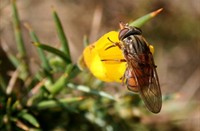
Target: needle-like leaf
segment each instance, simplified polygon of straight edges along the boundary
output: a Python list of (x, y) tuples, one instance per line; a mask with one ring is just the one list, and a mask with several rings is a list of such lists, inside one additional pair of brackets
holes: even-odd
[(45, 50), (58, 56), (62, 59), (67, 63), (71, 63), (71, 61), (66, 55), (66, 54), (59, 50), (55, 48), (48, 45), (35, 42), (33, 44), (38, 47)]
[(130, 26), (141, 27), (142, 26), (154, 17), (158, 14), (164, 9), (162, 8), (159, 9), (150, 13), (139, 18), (134, 21), (129, 23)]
[(67, 59), (71, 61), (70, 51), (69, 48), (68, 41), (63, 28), (59, 17), (56, 11), (53, 9), (53, 16), (56, 27), (56, 28), (58, 35), (59, 38), (62, 46), (62, 50), (65, 54), (67, 58)]

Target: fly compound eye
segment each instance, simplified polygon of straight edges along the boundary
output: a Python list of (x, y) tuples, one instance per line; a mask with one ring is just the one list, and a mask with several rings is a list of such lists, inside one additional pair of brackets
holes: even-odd
[(119, 33), (119, 37), (118, 35), (119, 40), (123, 40), (129, 30), (128, 28), (126, 28), (122, 29)]
[(135, 33), (135, 34), (140, 35), (142, 34), (142, 30), (140, 28), (134, 27), (133, 29)]
[(118, 35), (119, 40), (121, 40), (121, 41), (126, 38), (132, 35), (141, 35), (142, 33), (141, 29), (137, 28), (138, 27), (134, 27), (128, 26), (130, 27), (126, 27), (122, 29), (119, 33), (119, 37)]

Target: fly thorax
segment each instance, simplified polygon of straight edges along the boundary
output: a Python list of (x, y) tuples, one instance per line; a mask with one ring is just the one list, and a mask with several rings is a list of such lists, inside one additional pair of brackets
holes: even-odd
[(125, 38), (124, 37), (123, 43), (124, 41), (124, 45), (128, 53), (133, 54), (138, 54), (142, 53), (141, 54), (149, 52), (149, 49), (146, 42), (141, 35), (131, 35), (129, 36)]

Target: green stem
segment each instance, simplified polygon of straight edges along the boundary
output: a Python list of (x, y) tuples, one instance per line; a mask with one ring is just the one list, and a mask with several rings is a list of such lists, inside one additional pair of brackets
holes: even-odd
[(69, 104), (70, 103), (82, 100), (84, 98), (80, 97), (76, 97), (72, 98), (67, 98), (52, 100), (42, 101), (39, 103), (38, 104), (36, 107), (41, 110), (42, 109), (53, 108), (58, 107)]
[(114, 97), (109, 94), (108, 94), (105, 92), (92, 89), (86, 86), (82, 85), (75, 86), (74, 84), (70, 83), (66, 86), (70, 88), (79, 90), (84, 92), (89, 93), (100, 96), (113, 100), (115, 100)]
[(70, 74), (73, 68), (73, 65), (71, 64), (69, 64), (66, 69), (65, 73), (55, 82), (56, 83), (51, 86), (47, 87), (48, 91), (52, 94), (50, 95), (54, 95), (61, 91), (64, 87), (65, 88), (66, 83), (68, 82), (70, 78)]
[[(48, 60), (44, 52), (41, 48), (37, 48), (37, 49), (39, 56), (40, 59), (42, 63), (42, 69), (44, 69), (44, 72), (45, 74), (51, 82), (53, 82), (53, 78), (50, 72), (51, 72), (52, 69), (51, 68)], [(40, 42), (37, 36), (28, 23), (26, 23), (25, 26), (28, 30), (32, 40), (37, 43), (41, 43)]]
[(17, 64), (16, 67), (17, 69), (19, 65), (21, 67), (19, 67), (20, 71), (20, 78), (24, 80), (26, 79), (29, 73), (28, 65), (26, 61), (26, 50), (24, 44), (23, 37), (22, 39), (22, 34), (21, 30), (19, 17), (16, 5), (16, 1), (15, 0), (11, 0), (12, 2), (12, 18), (15, 35), (15, 38), (17, 46), (17, 47), (19, 54), (19, 62), (20, 62), (18, 66)]

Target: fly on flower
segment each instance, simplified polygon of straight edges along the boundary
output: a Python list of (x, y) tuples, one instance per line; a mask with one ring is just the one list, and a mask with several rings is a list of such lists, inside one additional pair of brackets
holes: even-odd
[[(151, 112), (155, 113), (159, 113), (161, 109), (162, 105), (162, 98), (159, 81), (157, 73), (156, 68), (151, 50), (152, 46), (148, 44), (142, 35), (142, 31), (139, 28), (130, 26), (127, 24), (120, 23), (120, 26), (121, 30), (120, 30), (118, 38), (119, 38), (120, 42), (111, 42), (114, 44), (110, 46), (105, 49), (108, 50), (113, 47), (119, 47), (122, 51), (125, 59), (118, 60), (121, 62), (126, 62), (127, 64), (126, 70), (123, 77), (122, 78), (122, 82), (126, 84), (127, 88), (131, 91), (139, 93), (144, 102), (146, 106)], [(101, 61), (111, 61), (106, 59), (105, 59)], [(109, 37), (108, 40), (112, 41)]]

